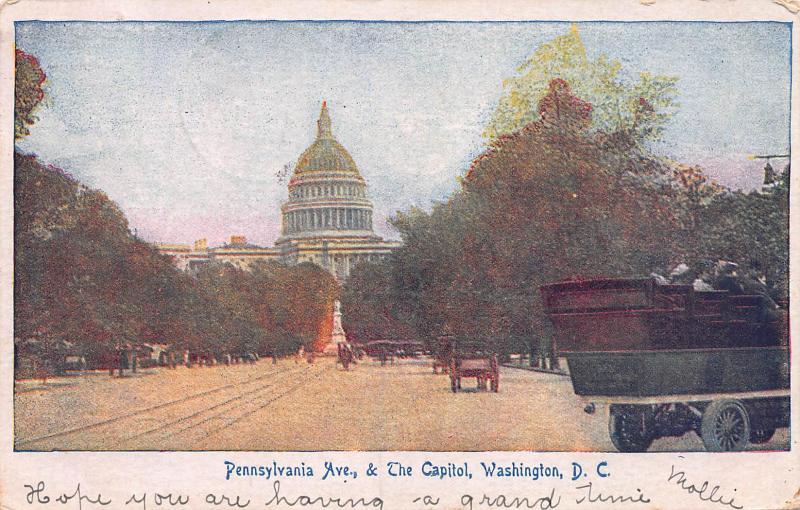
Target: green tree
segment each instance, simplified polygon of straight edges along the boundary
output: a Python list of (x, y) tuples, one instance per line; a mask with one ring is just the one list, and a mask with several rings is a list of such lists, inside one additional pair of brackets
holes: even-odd
[(679, 233), (679, 241), (682, 248), (681, 253), (687, 263), (695, 264), (702, 259), (702, 251), (707, 250), (704, 246), (707, 235), (704, 226), (706, 221), (704, 217), (708, 212), (709, 205), (727, 193), (727, 189), (708, 177), (700, 167), (672, 163), (673, 174), (676, 185), (673, 204), (680, 212), (682, 227)]
[[(223, 264), (210, 264), (194, 277), (177, 270), (170, 258), (160, 255), (155, 248), (132, 235), (123, 212), (103, 192), (86, 187), (59, 168), (41, 163), (36, 156), (14, 152), (14, 340), (38, 345), (39, 356), (55, 359), (66, 343), (77, 346), (92, 362), (109, 365), (115, 362), (115, 350), (121, 346), (152, 342), (172, 344), (178, 350), (207, 351), (213, 354), (256, 352), (293, 352), (301, 343), (311, 350), (330, 333), (332, 304), (340, 289), (332, 275), (312, 263), (291, 267), (275, 264), (258, 264), (251, 273)], [(33, 113), (42, 100), (45, 76), (35, 58), (17, 49), (16, 72), (15, 137), (25, 136), (35, 119)]]
[(633, 148), (622, 149), (603, 133), (596, 134), (592, 122), (593, 105), (575, 96), (566, 82), (558, 79), (551, 82), (547, 94), (538, 104), (541, 119), (512, 134), (497, 139), (486, 153), (474, 162), (464, 181), (465, 190), (480, 206), (472, 229), (478, 242), (465, 250), (465, 258), (473, 261), (463, 270), (475, 281), (476, 295), (486, 295), (493, 301), (483, 309), (495, 309), (494, 316), (509, 342), (533, 331), (547, 331), (538, 293), (539, 285), (566, 278), (630, 276), (646, 274), (654, 267), (667, 264), (677, 248), (675, 234), (681, 226), (668, 190), (671, 168)]
[(15, 52), (15, 118), (14, 127), (15, 139), (19, 139), (30, 134), (28, 127), (37, 120), (33, 114), (44, 98), (45, 93), (43, 87), (46, 77), (36, 57), (28, 54), (18, 48)]
[(180, 273), (152, 247), (131, 235), (127, 221), (117, 206), (101, 192), (87, 188), (57, 168), (41, 165), (35, 157), (15, 153), (15, 240), (14, 291), (15, 337), (25, 340), (38, 339), (47, 351), (67, 340), (91, 357), (109, 359), (116, 346), (122, 343), (136, 344), (146, 341), (182, 341), (195, 333), (185, 309), (191, 286), (187, 276)]
[(574, 23), (570, 32), (540, 46), (535, 51), (518, 69), (519, 75), (505, 80), (503, 84), (505, 91), (484, 133), (484, 137), (491, 140), (505, 134), (513, 133), (528, 124), (539, 119), (538, 104), (547, 93), (549, 85), (553, 79), (561, 79), (568, 83), (577, 97), (593, 105), (593, 124), (595, 130), (610, 133), (626, 133), (632, 140), (640, 141), (658, 138), (667, 122), (677, 108), (676, 97), (676, 77), (655, 75), (645, 72), (640, 73), (638, 81), (632, 83), (621, 76), (621, 63), (602, 55), (594, 60), (590, 59)]
[(788, 164), (776, 184), (763, 190), (749, 192), (731, 191), (717, 194), (702, 207), (697, 226), (698, 237), (697, 260), (713, 260), (721, 259), (734, 261), (740, 264), (741, 270), (763, 278), (777, 300), (788, 300), (789, 238), (789, 180), (790, 168)]
[[(676, 251), (676, 232), (681, 226), (673, 201), (677, 188), (670, 166), (646, 155), (634, 145), (617, 143), (617, 138), (595, 130), (592, 121), (593, 105), (573, 95), (569, 83), (557, 78), (548, 84), (547, 93), (537, 104), (538, 119), (522, 129), (494, 140), (488, 149), (475, 160), (462, 181), (462, 188), (428, 214), (416, 209), (396, 215), (393, 222), (405, 242), (378, 279), (394, 283), (392, 291), (377, 292), (380, 283), (348, 282), (345, 294), (356, 309), (366, 308), (386, 323), (386, 315), (409, 326), (419, 339), (431, 342), (446, 328), (459, 337), (483, 343), (501, 353), (528, 351), (531, 345), (551, 349), (538, 289), (542, 284), (566, 278), (606, 276), (637, 276), (667, 263)], [(359, 314), (367, 321), (369, 313)], [(378, 331), (383, 325), (372, 324)]]
[(361, 264), (353, 270), (343, 291), (342, 298), (342, 304), (347, 313), (343, 317), (343, 326), (350, 341), (365, 343), (376, 340), (392, 340), (399, 331), (393, 308), (396, 304), (393, 294), (395, 289), (392, 283), (391, 266), (387, 262)]
[(253, 304), (260, 323), (279, 344), (278, 352), (282, 352), (291, 347), (293, 351), (302, 344), (309, 350), (322, 348), (332, 329), (332, 314), (334, 303), (339, 294), (339, 286), (333, 276), (321, 267), (311, 263), (303, 263), (296, 266), (288, 267), (275, 263), (263, 263), (253, 269), (254, 284), (250, 287), (255, 294)]

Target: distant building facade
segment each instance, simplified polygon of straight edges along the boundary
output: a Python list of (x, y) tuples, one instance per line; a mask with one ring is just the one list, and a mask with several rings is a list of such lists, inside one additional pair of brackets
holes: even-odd
[(373, 232), (373, 206), (367, 195), (367, 185), (350, 154), (333, 136), (330, 115), (324, 101), (317, 124), (317, 138), (300, 156), (288, 185), (288, 200), (281, 206), (282, 220), (281, 235), (272, 249), (248, 244), (244, 236), (231, 236), (230, 243), (210, 249), (205, 240), (196, 241), (194, 245), (156, 244), (159, 251), (174, 258), (176, 266), (182, 270), (193, 271), (213, 260), (228, 263), (246, 270), (256, 261), (275, 261), (290, 265), (312, 262), (326, 269), (339, 279), (345, 279), (358, 263), (381, 260), (400, 246), (399, 242), (384, 240)]

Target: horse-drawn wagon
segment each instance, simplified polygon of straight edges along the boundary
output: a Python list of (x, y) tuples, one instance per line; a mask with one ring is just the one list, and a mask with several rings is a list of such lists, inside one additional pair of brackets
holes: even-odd
[(337, 363), (341, 363), (344, 370), (349, 370), (350, 365), (355, 363), (355, 355), (352, 346), (343, 342), (337, 343)]
[(789, 425), (789, 354), (785, 312), (766, 309), (765, 298), (754, 295), (733, 295), (725, 291), (696, 292), (690, 285), (658, 285), (653, 279), (597, 279), (561, 282), (543, 286), (541, 290), (546, 311), (554, 326), (556, 346), (567, 361), (575, 393), (590, 402), (586, 409), (594, 409), (595, 402), (609, 405), (609, 436), (619, 451), (646, 451), (655, 439), (696, 431), (709, 451), (742, 450), (750, 443), (768, 442), (777, 428)]
[(451, 385), (451, 389), (454, 393), (462, 389), (462, 378), (476, 378), (478, 390), (486, 390), (488, 385), (493, 393), (499, 392), (499, 367), (497, 355), (481, 345), (462, 342), (452, 339), (450, 349), (450, 359), (448, 367)]

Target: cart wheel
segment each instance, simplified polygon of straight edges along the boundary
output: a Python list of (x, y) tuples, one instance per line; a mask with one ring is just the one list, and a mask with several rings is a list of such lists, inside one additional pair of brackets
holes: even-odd
[(750, 442), (756, 444), (761, 444), (769, 442), (772, 438), (776, 430), (774, 427), (773, 428), (759, 429), (755, 429), (751, 430), (750, 438)]
[(701, 437), (707, 451), (742, 451), (746, 446), (751, 434), (749, 417), (746, 409), (740, 401), (729, 399), (715, 400), (704, 410), (701, 423)]
[(609, 435), (612, 442), (619, 452), (646, 452), (654, 439), (654, 435), (646, 412), (647, 408), (642, 406), (611, 405), (609, 420)]

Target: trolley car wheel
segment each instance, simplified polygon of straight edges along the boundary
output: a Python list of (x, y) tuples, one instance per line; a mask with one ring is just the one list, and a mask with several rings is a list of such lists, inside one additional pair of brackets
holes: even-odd
[(645, 452), (653, 442), (654, 436), (648, 417), (646, 408), (641, 406), (610, 405), (609, 435), (612, 442), (619, 452)]
[(776, 430), (773, 426), (772, 428), (758, 429), (752, 429), (750, 435), (750, 442), (756, 444), (761, 444), (769, 442), (772, 438)]
[(701, 436), (707, 451), (740, 451), (745, 448), (751, 435), (750, 422), (747, 410), (740, 401), (731, 399), (715, 400), (703, 412), (701, 424)]

